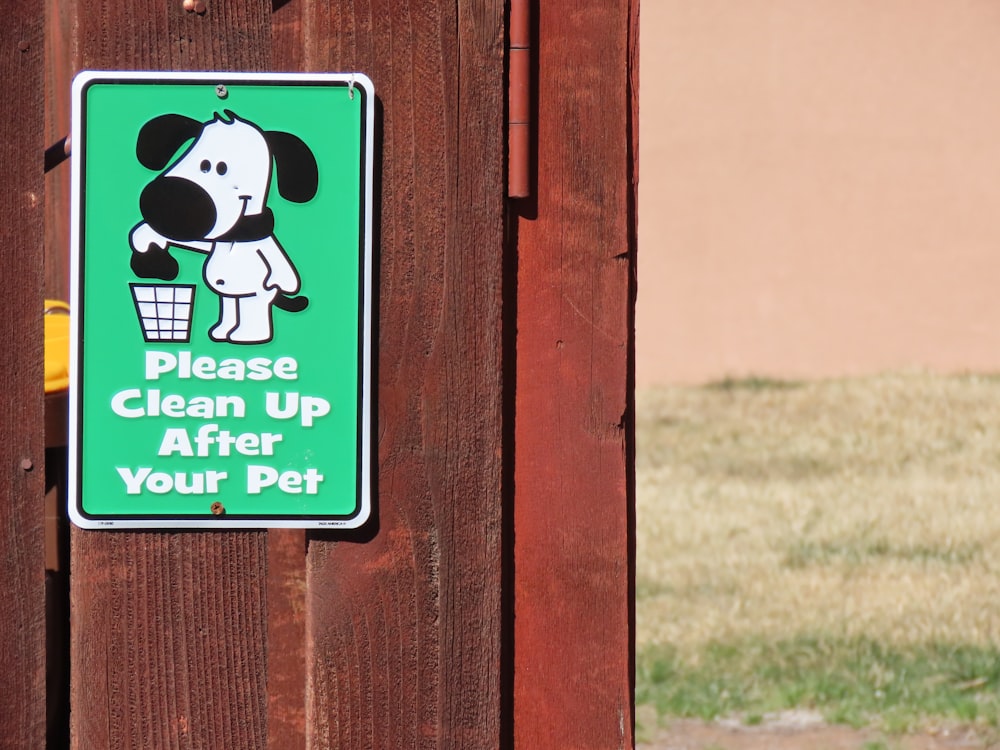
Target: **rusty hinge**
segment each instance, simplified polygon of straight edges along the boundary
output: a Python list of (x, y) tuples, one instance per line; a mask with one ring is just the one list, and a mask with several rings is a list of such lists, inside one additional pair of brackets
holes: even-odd
[(508, 196), (512, 198), (527, 198), (531, 189), (530, 156), (532, 99), (531, 94), (531, 0), (510, 0), (509, 24), (508, 79)]

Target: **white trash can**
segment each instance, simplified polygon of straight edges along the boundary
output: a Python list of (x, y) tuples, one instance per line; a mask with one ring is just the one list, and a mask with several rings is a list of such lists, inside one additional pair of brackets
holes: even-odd
[(181, 343), (189, 343), (194, 302), (195, 284), (146, 284), (130, 283), (130, 287), (145, 341), (150, 342), (171, 341)]

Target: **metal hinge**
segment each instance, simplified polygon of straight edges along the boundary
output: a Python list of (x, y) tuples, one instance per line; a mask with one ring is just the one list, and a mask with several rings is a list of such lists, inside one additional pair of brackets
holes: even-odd
[(509, 44), (508, 59), (508, 198), (525, 198), (531, 195), (531, 175), (530, 168), (532, 99), (531, 92), (531, 0), (510, 0), (508, 31)]

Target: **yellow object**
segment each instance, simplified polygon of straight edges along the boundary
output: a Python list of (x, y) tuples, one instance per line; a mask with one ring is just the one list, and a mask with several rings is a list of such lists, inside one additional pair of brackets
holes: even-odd
[(50, 394), (65, 391), (69, 386), (70, 329), (69, 304), (56, 300), (45, 300), (44, 315), (45, 394)]

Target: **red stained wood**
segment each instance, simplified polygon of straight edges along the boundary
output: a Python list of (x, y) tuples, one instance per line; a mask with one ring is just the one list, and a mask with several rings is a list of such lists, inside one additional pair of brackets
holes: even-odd
[(628, 0), (584, 4), (568, 2), (539, 3), (538, 174), (537, 206), (528, 206), (518, 225), (517, 380), (515, 447), (515, 748), (607, 749), (632, 746), (631, 584), (633, 567), (632, 382), (635, 241), (633, 139), (637, 61), (631, 41), (636, 31), (637, 6)]
[[(268, 624), (268, 532), (182, 533), (115, 532), (110, 534), (73, 529), (71, 563), (72, 654), (71, 717), (72, 745), (76, 748), (264, 748), (268, 737)], [(79, 3), (74, 41), (80, 67), (97, 69), (270, 70), (270, 3), (260, 0), (209, 2), (206, 14), (186, 13), (180, 1), (139, 0), (127, 3)]]
[[(634, 292), (635, 0), (598, 4), (551, 3), (540, 9), (538, 197), (510, 235), (505, 229), (504, 3), (499, 0), (350, 0), (334, 3), (209, 0), (207, 14), (186, 13), (180, 3), (87, 4), (62, 0), (74, 61), (53, 50), (54, 80), (68, 80), (67, 68), (361, 70), (373, 78), (381, 105), (376, 170), (380, 326), (377, 411), (379, 527), (364, 539), (294, 531), (202, 533), (73, 532), (73, 747), (80, 748), (198, 747), (497, 748), (512, 738), (520, 749), (631, 747), (632, 304)], [(515, 303), (505, 259), (516, 237), (518, 254), (516, 430), (510, 443), (511, 350), (504, 345)], [(516, 568), (504, 554), (512, 460), (516, 487)], [(516, 595), (516, 628), (508, 615), (511, 594)], [(514, 685), (502, 661), (514, 654)], [(51, 109), (49, 130), (58, 129), (58, 108)]]
[(273, 529), (267, 533), (267, 722), (268, 730), (267, 747), (271, 750), (296, 750), (306, 746), (306, 596), (306, 544), (304, 531), (295, 529)]
[(72, 741), (75, 748), (262, 748), (266, 741), (266, 660), (264, 651), (266, 598), (263, 572), (267, 567), (264, 533), (124, 533), (102, 534), (74, 531), (72, 543)]
[(0, 381), (4, 396), (0, 401), (0, 609), (0, 672), (4, 680), (0, 696), (0, 748), (42, 748), (45, 740), (45, 710), (44, 471), (44, 424), (42, 339), (44, 179), (42, 170), (43, 136), (43, 8), (41, 2), (14, 0), (5, 4), (0, 31), (0, 95), (4, 104), (0, 109), (0, 245), (0, 263), (5, 284), (3, 314), (0, 318)]
[(355, 2), (306, 4), (303, 25), (307, 69), (362, 70), (373, 78), (383, 109), (381, 154), (379, 396), (378, 407), (380, 531), (368, 544), (339, 543), (311, 534), (309, 560), (310, 732), (317, 747), (372, 748), (496, 748), (500, 741), (502, 379), (501, 302), (504, 241), (503, 3), (499, 0)]
[[(272, 750), (299, 750), (307, 745), (306, 704), (306, 683), (307, 677), (306, 604), (307, 600), (306, 537), (304, 530), (269, 530), (267, 544), (267, 602), (268, 728), (267, 749)], [(271, 23), (272, 66), (275, 70), (294, 71), (302, 68), (302, 2), (274, 2)]]
[[(45, 66), (44, 87), (45, 122), (44, 139), (45, 147), (49, 148), (68, 136), (70, 131), (70, 98), (68, 94), (75, 65), (72, 55), (72, 37), (75, 21), (76, 4), (71, 0), (45, 0)], [(65, 161), (47, 173), (45, 181), (45, 258), (46, 296), (54, 299), (69, 300), (69, 259), (70, 163)]]

